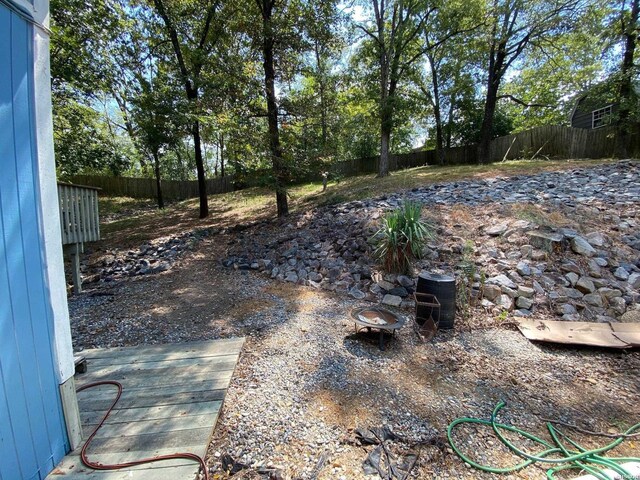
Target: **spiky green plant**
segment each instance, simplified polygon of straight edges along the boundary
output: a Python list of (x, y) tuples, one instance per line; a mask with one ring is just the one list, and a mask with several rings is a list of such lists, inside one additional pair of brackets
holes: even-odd
[(430, 224), (421, 219), (422, 206), (420, 202), (408, 201), (401, 207), (386, 214), (383, 219), (381, 227), (374, 236), (375, 246), (374, 255), (381, 263), (383, 269), (388, 272), (399, 273), (411, 273), (411, 262), (420, 257), (426, 241), (434, 238), (433, 230)]

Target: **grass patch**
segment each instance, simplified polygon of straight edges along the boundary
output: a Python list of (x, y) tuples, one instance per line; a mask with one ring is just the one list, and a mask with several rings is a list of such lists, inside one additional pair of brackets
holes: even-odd
[(137, 199), (129, 197), (115, 197), (99, 196), (98, 202), (101, 216), (109, 216), (125, 214), (132, 211), (146, 210), (155, 208), (157, 204), (155, 200), (151, 199)]
[(512, 215), (519, 219), (525, 220), (536, 224), (543, 227), (551, 228), (564, 227), (570, 225), (572, 222), (561, 211), (546, 209), (538, 205), (525, 203), (523, 204), (515, 204), (511, 206)]
[[(162, 211), (155, 209), (155, 201), (121, 198), (100, 198), (100, 213), (103, 220), (103, 231), (113, 243), (121, 242), (125, 245), (184, 231), (215, 226), (229, 226), (276, 216), (275, 194), (267, 188), (259, 187), (209, 197), (210, 216), (205, 219), (198, 219), (198, 198), (172, 204)], [(405, 191), (432, 183), (505, 175), (528, 174), (608, 163), (613, 160), (525, 160), (499, 163), (488, 165), (466, 165), (445, 167), (429, 166), (397, 171), (384, 178), (375, 178), (374, 174), (345, 178), (337, 182), (330, 182), (326, 191), (322, 193), (322, 183), (316, 182), (292, 186), (288, 190), (290, 212), (306, 211), (318, 206), (331, 205)], [(532, 212), (539, 219), (556, 224), (559, 219)], [(460, 220), (463, 224), (468, 220), (466, 212), (459, 211)]]

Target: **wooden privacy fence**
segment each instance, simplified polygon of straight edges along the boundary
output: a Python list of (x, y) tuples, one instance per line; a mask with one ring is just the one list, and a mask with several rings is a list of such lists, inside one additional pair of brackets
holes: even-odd
[[(616, 129), (612, 127), (605, 127), (593, 130), (572, 128), (563, 126), (544, 126), (491, 140), (490, 149), (490, 163), (506, 159), (529, 159), (535, 156), (543, 156), (555, 158), (605, 158), (613, 156), (616, 142)], [(75, 175), (71, 180), (75, 183), (98, 187), (107, 195), (141, 198), (155, 198), (157, 194), (155, 178), (114, 177), (81, 175)], [(390, 156), (390, 171), (429, 165), (437, 165), (439, 161), (435, 149)], [(378, 172), (379, 156), (337, 162), (331, 166), (331, 174), (341, 176), (351, 176)], [(161, 183), (164, 199), (181, 200), (198, 196), (198, 181), (183, 181), (165, 180)], [(473, 164), (477, 162), (477, 145), (453, 147), (444, 151), (447, 165)], [(242, 187), (242, 185), (234, 185), (234, 179), (231, 175), (220, 178), (206, 180), (208, 194), (226, 193)], [(629, 146), (629, 154), (637, 157), (640, 153), (640, 126), (636, 125), (633, 130)], [(269, 175), (269, 171), (251, 172), (243, 182), (244, 186), (254, 186), (260, 183), (254, 181), (256, 177)], [(297, 178), (298, 182), (305, 180), (320, 180), (320, 172)]]
[[(154, 198), (158, 195), (155, 178), (112, 177), (92, 175), (77, 175), (72, 177), (72, 182), (98, 187), (108, 196), (124, 196), (136, 198)], [(179, 200), (197, 197), (199, 193), (197, 181), (162, 180), (162, 187), (163, 198), (171, 200)], [(216, 194), (234, 191), (233, 180), (229, 175), (221, 178), (206, 180), (208, 194)]]
[[(543, 126), (492, 140), (490, 147), (490, 161), (495, 162), (505, 159), (529, 159), (535, 156), (544, 156), (556, 158), (605, 158), (612, 157), (615, 149), (616, 131), (615, 127), (605, 127), (592, 130), (558, 126)], [(438, 165), (438, 159), (435, 149), (390, 156), (390, 171), (427, 165)], [(336, 163), (331, 170), (337, 174), (347, 176), (378, 172), (379, 156), (375, 156)], [(447, 165), (473, 164), (477, 162), (477, 144), (450, 148), (445, 151)], [(640, 129), (637, 125), (633, 130), (628, 148), (630, 155), (637, 156), (640, 152)]]

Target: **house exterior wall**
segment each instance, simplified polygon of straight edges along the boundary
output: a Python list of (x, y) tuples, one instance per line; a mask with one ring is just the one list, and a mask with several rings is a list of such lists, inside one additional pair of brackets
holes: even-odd
[(577, 103), (571, 117), (571, 127), (575, 128), (592, 129), (592, 112), (610, 105), (612, 106), (612, 115), (614, 115), (618, 112), (619, 108), (618, 104), (612, 103), (611, 102), (607, 103), (601, 100), (599, 101), (593, 99), (588, 96), (583, 96)]
[(48, 60), (48, 2), (42, 1), (0, 0), (0, 318), (0, 480), (44, 479), (70, 448), (60, 388), (73, 374), (73, 363), (62, 261), (53, 155)]

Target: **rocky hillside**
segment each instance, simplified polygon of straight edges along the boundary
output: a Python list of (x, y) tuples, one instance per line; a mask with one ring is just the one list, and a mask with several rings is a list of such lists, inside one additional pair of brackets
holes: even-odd
[(393, 195), (316, 209), (283, 221), (263, 222), (238, 232), (230, 244), (224, 265), (235, 269), (260, 271), (274, 279), (342, 293), (353, 297), (411, 309), (416, 278), (381, 273), (371, 257), (370, 238), (377, 229), (382, 216), (406, 200), (418, 200), (424, 204), (424, 215), (437, 232), (437, 239), (428, 245), (414, 269), (456, 274), (460, 282), (470, 275), (469, 289), (459, 286), (460, 307), (471, 308), (475, 318), (492, 318), (504, 312), (513, 312), (521, 316), (536, 314), (571, 320), (613, 321), (639, 317), (640, 276), (640, 163), (633, 161), (622, 161), (615, 164), (531, 175), (434, 184)]

